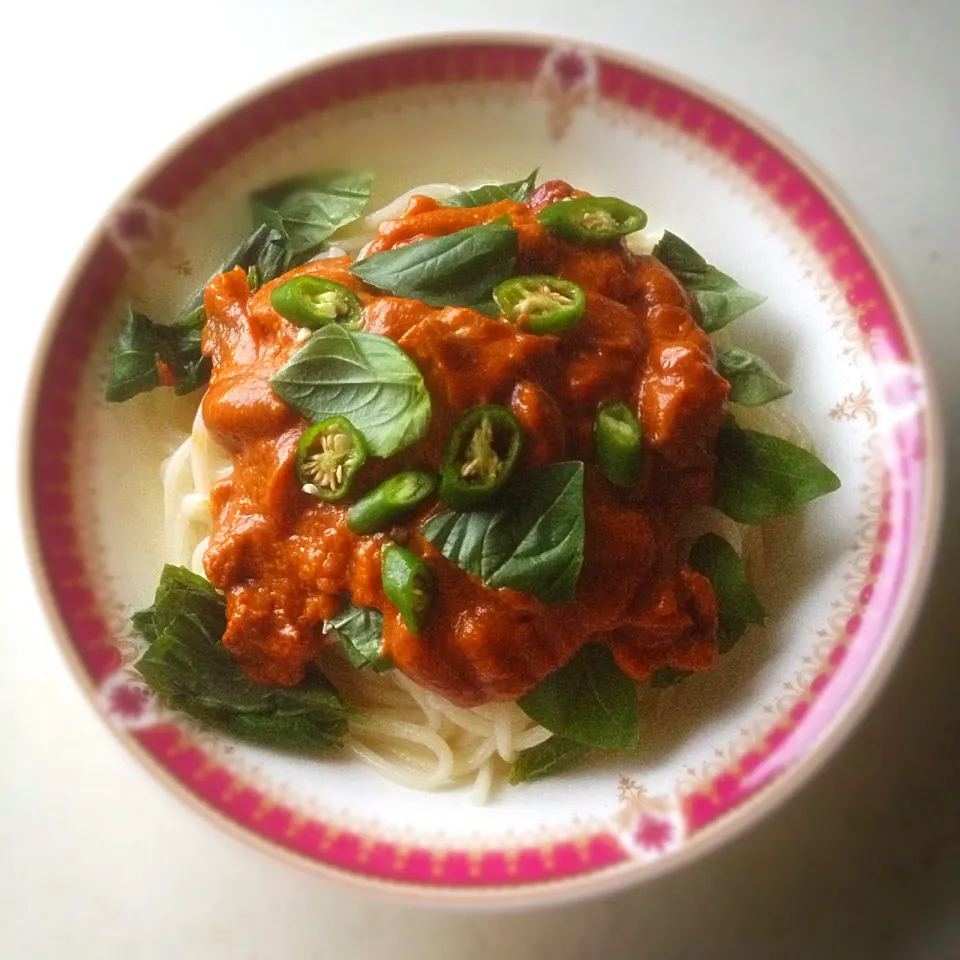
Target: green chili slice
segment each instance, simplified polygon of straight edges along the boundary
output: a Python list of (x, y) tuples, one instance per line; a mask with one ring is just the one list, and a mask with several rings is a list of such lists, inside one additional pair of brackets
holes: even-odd
[(397, 607), (408, 630), (415, 635), (421, 634), (434, 599), (435, 585), (433, 574), (426, 562), (410, 550), (404, 548), (388, 540), (382, 547), (381, 560), (383, 589), (388, 599)]
[(436, 474), (420, 470), (410, 470), (401, 472), (387, 479), (357, 501), (350, 507), (347, 517), (348, 527), (355, 533), (363, 535), (370, 534), (387, 526), (396, 519), (411, 510), (433, 493), (437, 485)]
[(547, 275), (533, 275), (513, 278), (498, 285), (493, 292), (494, 299), (505, 319), (532, 333), (539, 334), (551, 334), (563, 332), (571, 327), (583, 316), (586, 306), (584, 290), (574, 282)]
[(647, 215), (642, 209), (613, 197), (583, 197), (574, 199), (560, 200), (542, 209), (537, 220), (553, 234), (572, 243), (587, 244), (602, 244), (609, 243), (643, 228), (647, 222)]
[(516, 418), (507, 408), (497, 405), (481, 405), (467, 410), (454, 425), (442, 465), (439, 495), (444, 502), (455, 509), (465, 509), (489, 500), (501, 490), (517, 465), (523, 445), (523, 430)]
[(344, 417), (334, 417), (325, 420), (307, 429), (298, 440), (296, 465), (297, 477), (304, 492), (325, 501), (335, 501), (343, 499), (349, 492), (361, 467), (367, 459), (367, 445), (362, 434)]
[(305, 275), (296, 277), (278, 286), (271, 291), (270, 300), (272, 306), (279, 314), (292, 323), (311, 329), (318, 329), (331, 323), (337, 323), (350, 330), (358, 330), (362, 325), (362, 304), (356, 293), (347, 287), (334, 281), (319, 277)]
[(629, 488), (635, 487), (639, 479), (642, 455), (642, 427), (634, 411), (624, 402), (613, 402), (601, 406), (598, 411), (595, 424), (596, 445), (599, 464), (604, 474), (610, 482), (620, 487)]

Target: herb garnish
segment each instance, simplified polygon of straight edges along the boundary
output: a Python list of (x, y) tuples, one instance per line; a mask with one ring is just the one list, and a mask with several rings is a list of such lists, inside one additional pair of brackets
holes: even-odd
[(270, 380), (271, 387), (289, 405), (315, 423), (336, 416), (346, 417), (364, 436), (373, 456), (386, 457), (421, 439), (430, 423), (431, 403), (422, 376), (414, 363), (392, 339), (378, 335), (349, 331), (340, 325), (332, 324), (316, 331), (301, 349)]
[(481, 578), (489, 587), (514, 589), (529, 593), (548, 603), (570, 602), (574, 597), (583, 559), (585, 528), (583, 498), (583, 463), (575, 461), (553, 464), (518, 475), (507, 485), (499, 501), (490, 506), (470, 510), (442, 512), (428, 520), (422, 527), (422, 534), (453, 563)]
[(587, 643), (568, 664), (553, 673), (518, 701), (520, 707), (532, 719), (553, 733), (586, 746), (630, 750), (637, 746), (640, 734), (640, 716), (636, 684), (618, 668), (608, 647), (598, 643)]
[(207, 581), (184, 568), (167, 565), (163, 570), (152, 607), (134, 614), (132, 623), (150, 645), (134, 666), (165, 705), (237, 737), (268, 747), (305, 751), (338, 747), (346, 736), (349, 713), (333, 686), (317, 671), (313, 671), (296, 687), (267, 686), (252, 682), (243, 675), (237, 663), (221, 642), (226, 628), (226, 601)]
[(754, 592), (747, 578), (742, 559), (725, 539), (713, 533), (706, 533), (693, 544), (688, 561), (691, 567), (706, 577), (710, 582), (717, 599), (719, 614), (719, 650), (721, 654), (728, 652), (740, 638), (750, 624), (763, 624), (766, 615), (763, 606)]
[(381, 654), (384, 618), (381, 612), (374, 608), (356, 606), (351, 602), (346, 602), (340, 611), (326, 623), (334, 630), (350, 663), (358, 669), (369, 667), (376, 672), (385, 672), (393, 667), (391, 657)]
[(156, 323), (145, 315), (128, 308), (128, 315), (121, 327), (114, 345), (104, 398), (111, 402), (122, 402), (140, 393), (162, 385), (174, 387), (177, 394), (188, 393), (208, 381), (211, 361), (201, 354), (200, 345), (203, 317), (189, 316), (180, 322), (168, 325)]
[(717, 331), (765, 301), (765, 297), (743, 288), (735, 280), (711, 265), (687, 243), (669, 231), (665, 231), (652, 252), (684, 285), (693, 296), (699, 306), (701, 326), (709, 333)]
[(521, 752), (513, 763), (510, 774), (510, 783), (514, 785), (524, 782), (552, 775), (563, 771), (572, 766), (590, 751), (590, 747), (572, 740), (557, 736), (551, 738), (533, 747)]
[(504, 183), (488, 183), (456, 194), (444, 201), (440, 205), (453, 207), (470, 208), (491, 204), (507, 199), (522, 203), (527, 201), (536, 187), (538, 169), (536, 169), (526, 178), (519, 181)]
[(813, 454), (784, 440), (752, 430), (744, 430), (729, 421), (720, 429), (717, 441), (716, 506), (729, 517), (741, 523), (758, 524), (770, 519), (793, 514), (810, 501), (838, 489), (841, 484), (839, 478)]
[(373, 177), (371, 173), (335, 171), (315, 177), (290, 180), (254, 194), (251, 198), (251, 207), (255, 216), (263, 223), (277, 232), (282, 238), (285, 249), (285, 270), (316, 252), (332, 233), (360, 217), (369, 199)]
[(768, 363), (760, 357), (744, 349), (730, 346), (716, 348), (717, 371), (730, 383), (729, 401), (745, 406), (759, 406), (781, 398), (791, 393), (790, 387), (782, 380)]
[[(247, 272), (252, 290), (280, 276), (287, 269), (310, 258), (336, 229), (359, 218), (369, 198), (371, 175), (338, 173), (283, 183), (256, 194), (250, 201), (256, 216), (263, 221), (232, 250), (210, 279), (241, 266)], [(203, 309), (204, 283), (190, 299), (173, 325), (158, 324), (133, 310), (119, 332), (112, 356), (106, 392), (107, 401), (119, 402), (160, 386), (174, 386), (178, 394), (187, 393), (207, 383), (211, 364), (201, 353), (201, 332), (206, 319)]]
[(497, 310), (492, 299), (492, 290), (513, 273), (518, 249), (518, 234), (507, 217), (489, 223), (463, 229), (447, 235), (411, 243), (398, 248), (377, 253), (354, 263), (349, 271), (375, 288), (403, 297), (419, 300), (431, 306), (463, 306), (494, 314)]

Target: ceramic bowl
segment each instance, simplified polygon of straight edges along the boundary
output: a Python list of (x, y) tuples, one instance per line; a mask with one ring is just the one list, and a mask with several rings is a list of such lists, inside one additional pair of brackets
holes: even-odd
[[(540, 37), (419, 39), (340, 55), (305, 68), (243, 98), (171, 149), (107, 214), (63, 288), (38, 359), (26, 414), (24, 487), (28, 535), (52, 623), (78, 678), (118, 738), (165, 784), (202, 816), (269, 854), (345, 884), (428, 901), (510, 902), (577, 897), (647, 878), (694, 858), (758, 820), (808, 779), (853, 727), (890, 670), (915, 617), (934, 552), (943, 457), (931, 383), (908, 312), (863, 231), (832, 187), (788, 142), (710, 92), (628, 56)], [(808, 430), (821, 457), (841, 476), (843, 489), (767, 532), (762, 595), (771, 614), (765, 629), (749, 634), (717, 669), (643, 701), (645, 740), (637, 753), (501, 792), (490, 806), (476, 807), (461, 789), (429, 794), (408, 791), (347, 760), (310, 761), (234, 744), (158, 709), (130, 669), (134, 648), (126, 617), (150, 601), (164, 551), (158, 465), (184, 432), (198, 399), (151, 394), (119, 407), (101, 401), (107, 351), (128, 299), (153, 316), (169, 316), (248, 228), (246, 194), (286, 176), (333, 166), (362, 166), (377, 172), (373, 207), (419, 183), (518, 179), (539, 165), (542, 179), (563, 178), (596, 194), (620, 195), (645, 207), (654, 229), (669, 227), (768, 301), (736, 325), (737, 340), (772, 361), (795, 389), (786, 407)]]

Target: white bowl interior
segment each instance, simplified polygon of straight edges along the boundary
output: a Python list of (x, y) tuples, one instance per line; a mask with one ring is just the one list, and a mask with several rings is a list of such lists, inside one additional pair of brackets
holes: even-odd
[(808, 242), (751, 182), (732, 165), (654, 119), (590, 108), (577, 111), (567, 135), (558, 142), (550, 137), (542, 104), (511, 84), (465, 84), (386, 94), (309, 117), (248, 149), (193, 194), (173, 215), (158, 217), (168, 241), (161, 249), (128, 251), (134, 270), (99, 341), (97, 364), (87, 371), (74, 454), (83, 465), (78, 522), (106, 609), (115, 612), (118, 631), (129, 612), (149, 603), (164, 556), (159, 465), (186, 431), (199, 396), (176, 400), (164, 391), (119, 406), (101, 401), (105, 355), (127, 296), (151, 316), (170, 317), (248, 227), (245, 197), (249, 191), (291, 175), (332, 166), (362, 166), (378, 174), (372, 208), (419, 183), (447, 181), (468, 185), (488, 179), (517, 179), (539, 165), (542, 179), (559, 177), (598, 194), (621, 195), (648, 210), (651, 229), (671, 228), (746, 286), (768, 294), (768, 302), (731, 328), (736, 341), (767, 358), (794, 387), (784, 407), (808, 429), (818, 453), (842, 478), (843, 490), (810, 506), (799, 520), (772, 525), (765, 537), (760, 593), (771, 614), (766, 628), (750, 632), (716, 670), (644, 700), (645, 734), (638, 755), (594, 763), (557, 778), (501, 791), (492, 805), (478, 809), (463, 789), (424, 794), (394, 786), (355, 761), (292, 758), (228, 742), (206, 732), (198, 735), (226, 766), (296, 810), (379, 837), (432, 844), (507, 843), (519, 837), (561, 837), (595, 823), (608, 823), (636, 790), (620, 779), (631, 780), (678, 822), (681, 798), (761, 738), (800, 697), (825, 660), (835, 634), (831, 618), (862, 563), (864, 528), (875, 515), (876, 466), (882, 453), (871, 418), (843, 416), (852, 399), (873, 387), (873, 368), (862, 361), (848, 306)]

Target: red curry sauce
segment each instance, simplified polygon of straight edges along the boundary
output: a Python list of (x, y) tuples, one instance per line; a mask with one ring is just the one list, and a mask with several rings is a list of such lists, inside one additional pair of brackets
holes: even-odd
[[(368, 254), (508, 216), (519, 233), (518, 274), (552, 274), (576, 281), (587, 293), (587, 312), (574, 328), (561, 336), (527, 334), (510, 324), (461, 307), (433, 308), (416, 301), (375, 294), (349, 273), (348, 257), (305, 264), (252, 294), (240, 268), (215, 278), (206, 288), (204, 350), (214, 360), (210, 386), (202, 405), (209, 431), (230, 450), (235, 470), (211, 494), (216, 525), (204, 560), (207, 575), (227, 596), (228, 626), (224, 641), (251, 680), (295, 685), (323, 642), (321, 622), (336, 613), (348, 591), (356, 605), (376, 607), (385, 613), (384, 650), (410, 678), (464, 706), (517, 698), (567, 661), (591, 638), (608, 643), (622, 669), (639, 681), (661, 665), (693, 670), (709, 667), (716, 657), (717, 607), (709, 582), (684, 564), (678, 527), (685, 512), (712, 499), (715, 442), (729, 386), (716, 371), (711, 343), (692, 318), (686, 293), (670, 272), (652, 257), (635, 257), (620, 248), (575, 247), (550, 235), (536, 221), (536, 209), (574, 191), (556, 180), (541, 187), (527, 205), (510, 201), (469, 209), (440, 207), (430, 198), (414, 197), (402, 219), (384, 222)], [(419, 367), (432, 398), (432, 422), (424, 440), (388, 460), (368, 460), (355, 489), (362, 492), (398, 470), (413, 467), (438, 468), (452, 423), (469, 406), (490, 403), (509, 405), (526, 430), (526, 465), (569, 459), (584, 460), (586, 539), (583, 568), (574, 602), (551, 606), (518, 591), (491, 589), (441, 556), (417, 531), (432, 506), (402, 525), (372, 536), (356, 536), (346, 528), (346, 505), (321, 502), (301, 491), (294, 474), (295, 445), (306, 423), (272, 392), (267, 380), (298, 350), (297, 329), (270, 306), (271, 289), (297, 273), (328, 277), (357, 291), (366, 306), (364, 330), (394, 339)], [(623, 399), (636, 406), (644, 430), (645, 470), (636, 492), (615, 489), (595, 467), (593, 429), (597, 405)], [(380, 546), (389, 537), (426, 558), (437, 579), (436, 599), (424, 634), (413, 637), (381, 590)]]

